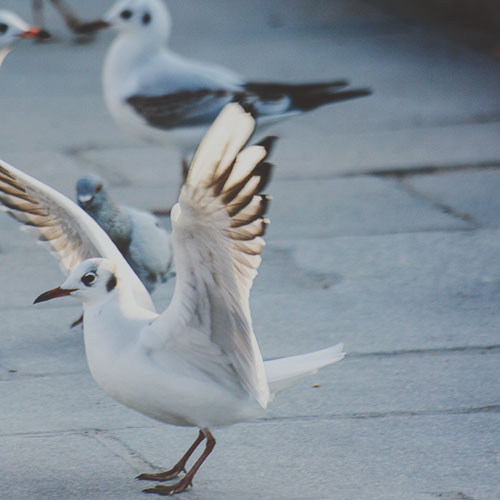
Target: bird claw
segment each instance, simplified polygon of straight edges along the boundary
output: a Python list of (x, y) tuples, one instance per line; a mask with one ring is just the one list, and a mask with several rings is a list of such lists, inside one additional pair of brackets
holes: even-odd
[(168, 471), (157, 473), (152, 474), (148, 473), (144, 473), (136, 476), (137, 481), (138, 480), (161, 481), (159, 482), (168, 481), (177, 478), (181, 472), (186, 473), (186, 469), (183, 467), (178, 469), (174, 468)]
[(161, 495), (166, 496), (171, 496), (182, 492), (186, 490), (190, 486), (192, 486), (192, 482), (193, 481), (189, 480), (185, 481), (184, 479), (173, 485), (158, 485), (154, 487), (145, 489), (142, 491), (145, 493), (152, 493)]

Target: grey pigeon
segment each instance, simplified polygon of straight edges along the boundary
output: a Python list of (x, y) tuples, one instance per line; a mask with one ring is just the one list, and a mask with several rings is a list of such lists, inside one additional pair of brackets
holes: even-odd
[(158, 281), (165, 282), (172, 274), (173, 261), (169, 234), (160, 226), (157, 218), (151, 213), (115, 203), (110, 197), (102, 179), (95, 175), (86, 175), (78, 180), (76, 185), (77, 199), (78, 204), (103, 228), (148, 290), (152, 292)]

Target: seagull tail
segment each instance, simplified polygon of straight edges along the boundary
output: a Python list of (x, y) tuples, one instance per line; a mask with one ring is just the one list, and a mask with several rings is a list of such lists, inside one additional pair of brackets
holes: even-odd
[(254, 93), (259, 99), (263, 114), (267, 114), (265, 110), (270, 105), (286, 98), (288, 99), (288, 109), (284, 112), (304, 112), (313, 110), (323, 105), (335, 103), (367, 96), (371, 95), (372, 91), (368, 88), (346, 88), (349, 84), (344, 80), (340, 80), (330, 82), (309, 84), (252, 83), (246, 85), (247, 90)]
[(342, 359), (345, 355), (343, 348), (343, 344), (340, 343), (334, 346), (305, 354), (270, 360), (266, 360), (264, 364), (266, 375), (270, 390), (273, 395), (293, 385), (302, 378), (309, 375), (315, 374), (319, 369), (334, 363)]

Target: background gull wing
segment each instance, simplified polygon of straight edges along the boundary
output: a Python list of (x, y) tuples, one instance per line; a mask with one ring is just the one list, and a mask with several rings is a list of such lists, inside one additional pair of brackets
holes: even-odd
[(186, 127), (207, 126), (212, 123), (225, 105), (233, 100), (234, 92), (222, 89), (201, 88), (196, 90), (186, 90), (157, 96), (135, 95), (128, 98), (127, 102), (149, 125), (166, 130), (178, 127)]
[(68, 198), (52, 188), (6, 163), (0, 160), (0, 200), (10, 215), (38, 235), (40, 243), (48, 248), (54, 256), (59, 259), (62, 271), (67, 275), (83, 260), (93, 257), (104, 257), (113, 260), (120, 268), (122, 275), (131, 282), (136, 300), (144, 307), (155, 310), (150, 295), (106, 233), (88, 214)]
[(236, 93), (242, 91), (243, 82), (239, 76), (225, 68), (200, 63), (182, 58), (172, 53), (166, 52), (159, 57), (151, 61), (147, 66), (143, 66), (143, 73), (131, 88), (135, 89), (123, 96), (126, 101), (149, 125), (166, 130), (178, 127), (190, 127), (203, 126), (208, 128), (213, 122), (225, 105), (233, 101)]
[(269, 392), (261, 354), (254, 335), (249, 306), (249, 294), (261, 260), (260, 255), (264, 247), (263, 235), (268, 222), (263, 215), (268, 204), (268, 197), (260, 194), (270, 177), (271, 165), (265, 161), (274, 139), (265, 139), (261, 144), (249, 147), (240, 152), (254, 130), (254, 119), (237, 104), (228, 104), (205, 136), (194, 158), (186, 181), (181, 191), (178, 202), (172, 210), (172, 241), (176, 264), (176, 286), (171, 304), (151, 326), (153, 335), (169, 343), (169, 350), (175, 344), (180, 352), (184, 349), (193, 360), (196, 348), (205, 342), (204, 355), (214, 347), (220, 355), (215, 363), (233, 370), (240, 385), (265, 408), (269, 400)]

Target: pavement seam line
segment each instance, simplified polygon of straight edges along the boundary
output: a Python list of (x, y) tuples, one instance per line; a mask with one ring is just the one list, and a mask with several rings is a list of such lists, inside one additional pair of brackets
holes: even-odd
[(410, 196), (427, 201), (435, 208), (472, 226), (472, 229), (480, 229), (484, 226), (471, 215), (454, 209), (454, 208), (438, 200), (432, 196), (419, 190), (409, 183), (407, 177), (398, 178), (398, 183), (401, 189), (409, 194)]
[(84, 431), (81, 435), (90, 438), (94, 440), (128, 465), (137, 472), (139, 472), (144, 468), (148, 468), (158, 469), (154, 465), (133, 448), (122, 442), (120, 438), (113, 434), (112, 432), (100, 430)]

